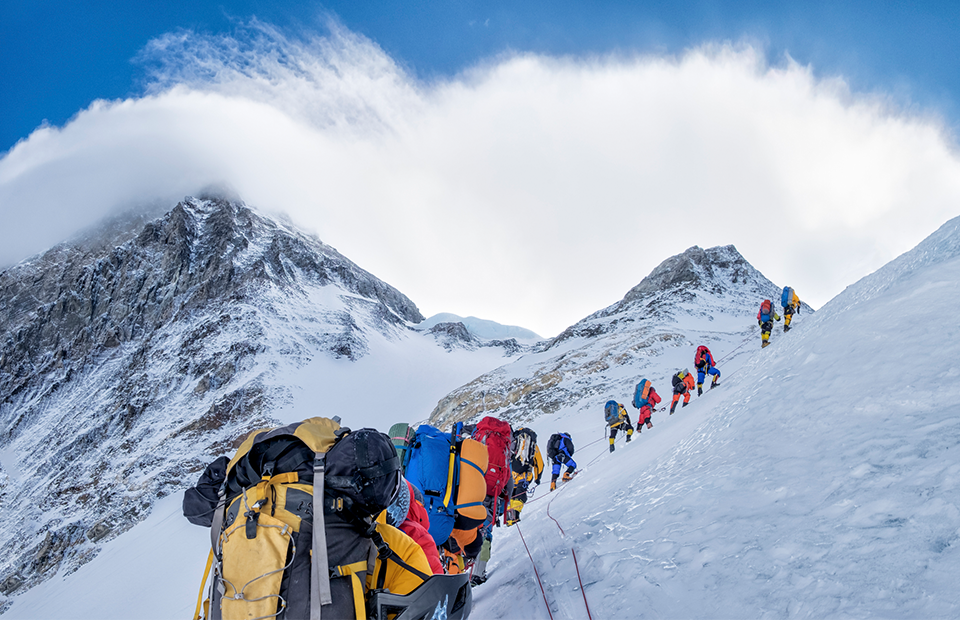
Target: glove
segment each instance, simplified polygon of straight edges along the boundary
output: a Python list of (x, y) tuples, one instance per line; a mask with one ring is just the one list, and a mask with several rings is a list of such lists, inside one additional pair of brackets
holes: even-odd
[(534, 483), (529, 486), (527, 490), (527, 494), (528, 498), (532, 498), (533, 497), (537, 487), (537, 483)]
[(758, 318), (758, 326), (761, 326), (762, 328), (762, 320), (759, 320)]

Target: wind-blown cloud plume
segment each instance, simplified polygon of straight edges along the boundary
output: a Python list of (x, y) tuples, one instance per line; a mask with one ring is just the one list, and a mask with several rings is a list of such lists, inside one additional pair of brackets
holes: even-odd
[(231, 35), (206, 36), (183, 30), (151, 42), (139, 59), (148, 70), (144, 96), (121, 101), (98, 101), (61, 128), (41, 127), (0, 159), (0, 206), (5, 223), (0, 241), (0, 263), (8, 264), (43, 249), (117, 207), (169, 202), (213, 184), (230, 186), (250, 205), (281, 211), (411, 297), (427, 315), (443, 310), (523, 325), (547, 335), (616, 300), (663, 259), (692, 245), (735, 244), (748, 260), (776, 282), (794, 286), (805, 300), (819, 306), (844, 287), (912, 246), (960, 210), (960, 160), (936, 117), (911, 115), (887, 105), (881, 96), (851, 93), (841, 78), (824, 79), (788, 59), (772, 67), (751, 45), (707, 44), (677, 56), (547, 57), (520, 53), (490, 60), (454, 78), (425, 83), (414, 78), (372, 42), (332, 22), (327, 33), (290, 36), (256, 20)]

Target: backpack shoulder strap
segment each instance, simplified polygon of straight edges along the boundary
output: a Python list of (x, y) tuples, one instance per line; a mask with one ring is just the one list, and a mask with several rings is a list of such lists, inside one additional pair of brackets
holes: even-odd
[(321, 605), (332, 604), (332, 597), (330, 585), (329, 564), (325, 534), (324, 511), (323, 507), (324, 489), (325, 453), (316, 452), (314, 463), (313, 504), (312, 559), (310, 589), (310, 602), (311, 620), (320, 620)]

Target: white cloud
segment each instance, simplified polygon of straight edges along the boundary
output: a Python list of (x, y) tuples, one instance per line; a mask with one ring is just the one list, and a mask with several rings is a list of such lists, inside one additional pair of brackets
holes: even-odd
[(521, 54), (493, 60), (450, 80), (425, 85), (411, 78), (375, 44), (333, 24), (329, 36), (291, 39), (267, 25), (254, 23), (237, 38), (179, 32), (157, 40), (144, 51), (152, 84), (144, 98), (95, 103), (62, 128), (40, 128), (0, 160), (0, 208), (6, 225), (0, 235), (0, 262), (9, 263), (41, 250), (119, 205), (175, 199), (213, 183), (230, 184), (250, 205), (284, 211), (365, 268), (408, 294), (426, 314), (447, 311), (522, 325), (547, 336), (619, 298), (664, 258), (694, 245), (735, 244), (750, 262), (778, 283), (793, 285), (805, 300), (820, 306), (845, 286), (909, 248), (960, 210), (960, 161), (936, 119), (905, 115), (878, 98), (850, 93), (841, 79), (817, 79), (811, 69), (788, 61), (768, 67), (761, 52), (749, 46), (706, 45), (676, 57), (554, 58)]

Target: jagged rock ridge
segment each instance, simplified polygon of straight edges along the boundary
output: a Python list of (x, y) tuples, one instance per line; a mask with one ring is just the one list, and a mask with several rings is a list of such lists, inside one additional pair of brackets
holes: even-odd
[(0, 594), (16, 594), (66, 567), (69, 571), (96, 554), (101, 543), (118, 535), (147, 515), (153, 502), (190, 482), (210, 458), (228, 450), (237, 436), (272, 423), (270, 413), (290, 396), (278, 373), (321, 354), (352, 361), (366, 354), (368, 333), (376, 332), (389, 339), (405, 337), (423, 316), (409, 299), (313, 237), (259, 215), (241, 203), (210, 197), (185, 200), (160, 218), (117, 220), (103, 231), (63, 244), (0, 274), (0, 517), (23, 525), (0, 529)]

